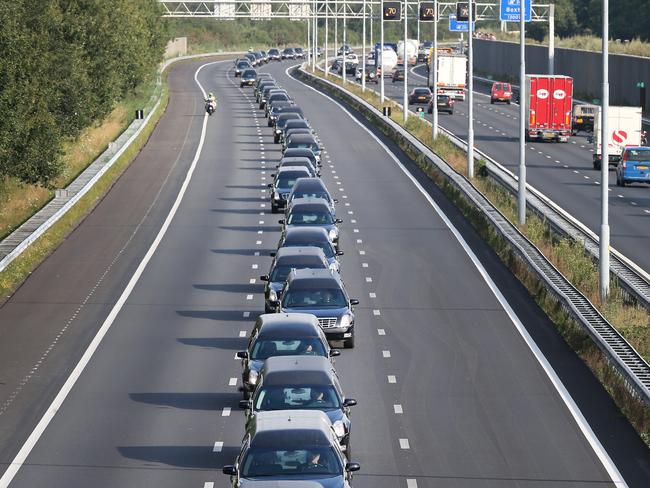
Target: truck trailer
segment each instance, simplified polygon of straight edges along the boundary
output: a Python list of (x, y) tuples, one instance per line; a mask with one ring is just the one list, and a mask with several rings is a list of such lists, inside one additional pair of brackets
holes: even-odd
[(567, 142), (571, 133), (573, 83), (572, 77), (557, 75), (526, 75), (526, 93), (525, 108), (527, 116), (526, 121), (526, 141), (546, 141)]
[(467, 57), (462, 55), (438, 54), (437, 59), (438, 67), (436, 88), (433, 87), (433, 81), (432, 70), (429, 68), (429, 86), (434, 93), (448, 95), (454, 99), (465, 101), (465, 91), (467, 80)]
[[(642, 131), (642, 111), (641, 107), (610, 106), (608, 110), (608, 131), (609, 135), (608, 148), (608, 158), (609, 166), (616, 166), (620, 160), (626, 146), (638, 146), (642, 145), (641, 137)], [(601, 136), (602, 116), (601, 107), (597, 107), (597, 111), (594, 122), (593, 143), (594, 154), (593, 155), (593, 165), (594, 169), (601, 169), (602, 165), (602, 143)]]

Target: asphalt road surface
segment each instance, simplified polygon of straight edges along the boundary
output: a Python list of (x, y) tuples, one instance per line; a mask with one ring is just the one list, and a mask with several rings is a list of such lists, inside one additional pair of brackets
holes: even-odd
[[(200, 156), (195, 159), (203, 122), (201, 94), (193, 78), (200, 63), (185, 63), (171, 72), (171, 105), (142, 153), (99, 206), (0, 310), (0, 406), (0, 463), (7, 469), (126, 287), (130, 292), (95, 352), (40, 437), (26, 443), (31, 449), (13, 479), (11, 487), (195, 487), (228, 486), (220, 467), (233, 461), (240, 447), (244, 417), (238, 409), (240, 366), (233, 354), (243, 348), (254, 317), (263, 309), (262, 285), (257, 278), (266, 272), (279, 237), (278, 215), (271, 215), (266, 186), (280, 154), (265, 120), (251, 100), (252, 89), (240, 89), (232, 77), (231, 62), (207, 65), (197, 79), (220, 99), (217, 111), (209, 120)], [(630, 487), (646, 487), (650, 474), (649, 452), (580, 360), (569, 350), (531, 298), (438, 191), (407, 162), (423, 188), (422, 192), (378, 140), (333, 102), (285, 75), (286, 63), (266, 66), (302, 107), (326, 149), (323, 169), (325, 182), (341, 203), (337, 212), (342, 218), (342, 275), (352, 296), (362, 301), (356, 312), (357, 348), (345, 351), (335, 362), (346, 394), (360, 402), (353, 410), (352, 452), (363, 467), (351, 483), (356, 487), (482, 487), (609, 487), (618, 469)], [(186, 191), (172, 220), (164, 224), (180, 190)], [(188, 170), (194, 170), (187, 186), (182, 186)], [(169, 223), (161, 240), (154, 238)]]
[[(592, 158), (593, 154), (592, 145), (587, 143), (587, 133), (581, 133), (570, 138), (569, 143), (532, 142), (527, 144), (527, 181), (587, 226), (598, 235), (600, 228), (600, 172), (593, 169)], [(610, 229), (612, 246), (650, 273), (650, 255), (647, 251), (650, 239), (650, 186), (641, 184), (635, 184), (624, 188), (616, 186), (615, 170), (609, 172), (610, 202)], [(517, 174), (519, 161), (519, 105), (490, 104), (489, 87), (475, 82), (474, 119), (475, 146), (486, 154)], [(467, 140), (467, 123), (468, 102), (456, 101), (454, 114), (439, 113), (439, 123), (463, 140)], [(427, 65), (419, 65), (409, 70), (408, 81), (409, 89), (418, 86), (426, 86)], [(385, 95), (402, 104), (404, 81), (393, 82), (388, 77), (385, 83)], [(379, 91), (379, 86), (369, 82), (369, 88)], [(415, 111), (419, 105), (411, 105), (411, 110)], [(426, 114), (426, 119), (431, 120), (431, 115)]]

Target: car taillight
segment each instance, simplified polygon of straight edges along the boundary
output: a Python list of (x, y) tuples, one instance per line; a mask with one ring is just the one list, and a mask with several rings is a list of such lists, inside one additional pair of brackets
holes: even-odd
[(567, 112), (565, 115), (565, 124), (570, 124), (571, 116), (571, 112)]
[(622, 166), (624, 170), (627, 166), (627, 159), (628, 155), (627, 151), (625, 151), (623, 152), (622, 161)]
[(530, 112), (530, 123), (531, 125), (535, 124), (536, 116), (535, 112), (536, 111), (532, 110)]

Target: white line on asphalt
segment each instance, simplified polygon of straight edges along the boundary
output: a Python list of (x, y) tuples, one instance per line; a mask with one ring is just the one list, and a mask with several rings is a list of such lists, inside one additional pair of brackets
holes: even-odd
[[(368, 266), (368, 263), (364, 263), (366, 262), (362, 263), (362, 267), (364, 268), (368, 268), (369, 264)], [(362, 252), (364, 251), (360, 251), (360, 255)]]
[(357, 244), (361, 244), (363, 243), (362, 239), (357, 239), (356, 242)]
[(251, 278), (250, 280), (249, 278), (249, 284), (255, 284), (256, 280), (255, 278)]
[(256, 245), (261, 245), (262, 243), (262, 241), (258, 240), (257, 242), (256, 240)]
[(365, 280), (367, 283), (371, 283), (372, 282), (372, 278), (370, 277), (366, 277)]
[(372, 292), (370, 292), (369, 295), (370, 298), (376, 298), (376, 293)]
[(247, 332), (245, 330), (241, 330), (240, 332), (239, 330), (239, 337), (242, 338), (246, 337), (247, 336)]
[(237, 378), (235, 377), (230, 377), (228, 385), (231, 386), (236, 386), (237, 382)]
[(214, 482), (205, 482), (203, 488), (214, 488)]
[(503, 308), (550, 380), (588, 442), (603, 465), (612, 481), (620, 487), (628, 486), (614, 463), (593, 431), (577, 405), (551, 365), (528, 332), (515, 312), (458, 230), (413, 175), (411, 175), (394, 153), (367, 127), (357, 119), (339, 103), (329, 96), (304, 83), (300, 83), (336, 105), (353, 121), (382, 147), (404, 174), (414, 185), (429, 203), (451, 231)]
[(633, 202), (630, 202), (631, 205), (636, 206), (637, 206), (637, 203), (632, 201)]
[(407, 479), (407, 488), (418, 488), (417, 480), (415, 479)]
[(216, 441), (218, 442), (215, 442), (213, 448), (213, 452), (221, 452), (223, 448), (224, 442), (220, 441)]
[[(36, 426), (9, 465), (0, 479), (0, 488), (7, 488), (23, 465), (25, 461), (45, 430), (60, 408), (66, 398), (81, 375), (126, 302), (166, 233), (184, 197), (201, 154), (205, 139), (208, 119), (208, 113), (204, 113), (200, 139), (195, 154), (174, 202), (158, 233), (127, 284), (125, 288), (81, 358)], [(195, 72), (194, 79), (202, 93), (204, 100), (207, 95), (198, 79), (199, 72), (206, 66), (225, 62), (223, 61), (216, 61), (201, 65)]]
[(399, 440), (400, 448), (406, 450), (406, 449), (410, 449), (409, 440), (405, 438), (400, 438)]
[(356, 219), (351, 219), (350, 223), (354, 224), (357, 223)]
[(231, 407), (224, 407), (222, 411), (222, 417), (226, 417), (230, 416), (231, 412)]
[(355, 229), (357, 228), (353, 229), (354, 234), (355, 233), (359, 233), (359, 229)]
[(361, 255), (365, 255), (366, 253), (367, 252), (363, 250), (359, 250), (359, 254)]
[(375, 316), (379, 316), (381, 315), (381, 311), (378, 309), (374, 309), (373, 311), (373, 315)]
[(250, 311), (245, 311), (247, 312), (243, 312), (243, 317), (246, 318), (250, 317)]
[(390, 350), (383, 350), (382, 353), (383, 358), (389, 358), (391, 357), (391, 353)]
[(401, 404), (396, 404), (392, 406), (395, 408), (394, 409), (394, 413), (397, 414), (403, 414), (403, 408)]
[(254, 256), (260, 256), (260, 252), (259, 251), (255, 251), (257, 252), (254, 252)]
[(257, 264), (253, 264), (252, 267), (253, 270), (258, 269), (259, 265)]
[(378, 335), (382, 336), (386, 335), (385, 330), (383, 329), (377, 329), (378, 333)]
[(246, 297), (247, 300), (253, 300), (253, 296), (252, 294), (248, 294)]
[(396, 383), (396, 376), (392, 375), (388, 375), (387, 378), (389, 383), (393, 384)]

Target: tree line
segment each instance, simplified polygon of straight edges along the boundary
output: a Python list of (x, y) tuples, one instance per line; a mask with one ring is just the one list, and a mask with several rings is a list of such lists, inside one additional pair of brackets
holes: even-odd
[(120, 100), (138, 85), (153, 75), (163, 53), (167, 38), (165, 25), (160, 17), (159, 7), (155, 0), (14, 0), (0, 2), (0, 179), (14, 177), (26, 183), (46, 185), (61, 172), (61, 149), (63, 143), (76, 137), (82, 129), (104, 118)]

